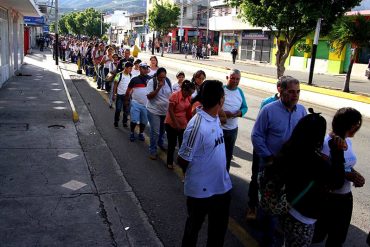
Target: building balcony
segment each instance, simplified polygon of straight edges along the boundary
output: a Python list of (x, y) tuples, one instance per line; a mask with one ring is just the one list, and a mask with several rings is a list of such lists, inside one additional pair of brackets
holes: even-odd
[(30, 16), (37, 17), (41, 16), (41, 13), (38, 7), (34, 2), (33, 0), (1, 0), (1, 5), (5, 7), (11, 8), (19, 12), (24, 16)]

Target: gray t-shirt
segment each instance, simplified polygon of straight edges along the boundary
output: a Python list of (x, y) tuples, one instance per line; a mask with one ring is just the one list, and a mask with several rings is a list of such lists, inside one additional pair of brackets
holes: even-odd
[[(147, 105), (146, 106), (148, 111), (153, 114), (165, 116), (167, 112), (169, 103), (169, 99), (172, 93), (172, 89), (171, 88), (166, 81), (165, 81), (164, 85), (159, 91), (157, 95), (153, 98), (147, 101)], [(148, 94), (154, 91), (153, 88), (153, 79), (152, 79), (150, 80), (149, 80), (146, 88), (147, 90), (147, 94)], [(157, 84), (158, 86), (158, 81)]]

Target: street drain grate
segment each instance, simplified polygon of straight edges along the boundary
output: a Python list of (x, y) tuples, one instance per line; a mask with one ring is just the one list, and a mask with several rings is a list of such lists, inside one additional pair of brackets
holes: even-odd
[(48, 126), (48, 128), (55, 129), (65, 129), (65, 126), (64, 125), (60, 125), (56, 124), (57, 125), (52, 125)]
[(29, 128), (29, 124), (25, 123), (0, 123), (0, 131), (27, 131)]

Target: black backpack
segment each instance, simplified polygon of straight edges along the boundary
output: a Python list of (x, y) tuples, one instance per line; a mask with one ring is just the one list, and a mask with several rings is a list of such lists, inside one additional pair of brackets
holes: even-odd
[[(156, 76), (154, 76), (153, 79), (153, 91), (156, 90), (158, 82), (157, 81)], [(165, 80), (169, 87), (170, 87), (170, 88), (172, 92), (172, 85), (169, 79), (166, 77)]]

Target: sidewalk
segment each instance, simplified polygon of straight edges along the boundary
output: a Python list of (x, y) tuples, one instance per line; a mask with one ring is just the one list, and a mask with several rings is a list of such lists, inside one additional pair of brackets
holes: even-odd
[[(46, 60), (43, 53), (36, 53), (25, 58), (26, 64), (22, 66), (22, 76), (14, 76), (0, 90), (0, 234), (1, 246), (143, 246), (162, 246), (134, 194), (116, 164), (113, 156), (96, 129), (93, 121), (87, 112), (82, 112), (84, 121), (75, 125), (72, 120), (72, 113), (62, 81), (53, 64)], [(81, 143), (91, 143), (88, 151), (84, 150)], [(88, 135), (82, 139), (79, 135), (82, 128)], [(95, 152), (98, 157), (86, 154)], [(79, 94), (72, 90), (76, 99)]]
[[(262, 76), (271, 79), (276, 79), (276, 66), (270, 64), (260, 63), (256, 63), (249, 61), (243, 61), (237, 60), (236, 64), (232, 64), (230, 55), (230, 60), (226, 60), (222, 57), (216, 56), (210, 56), (209, 59), (204, 59), (197, 60), (192, 58), (191, 54), (187, 56), (186, 60), (184, 54), (179, 54), (165, 53), (164, 55), (165, 57), (188, 61), (219, 67), (225, 69), (236, 68), (243, 72), (254, 75)], [(322, 74), (314, 74), (313, 79), (313, 84), (320, 87), (342, 90), (344, 84), (345, 78), (345, 74), (338, 75)], [(351, 76), (350, 90), (358, 94), (362, 94), (370, 96), (370, 81), (366, 77), (360, 78)], [(285, 75), (290, 75), (305, 83), (308, 81), (308, 72), (287, 69), (285, 72)], [(155, 55), (159, 57), (161, 55), (156, 53)], [(147, 52), (143, 53), (152, 54)]]

